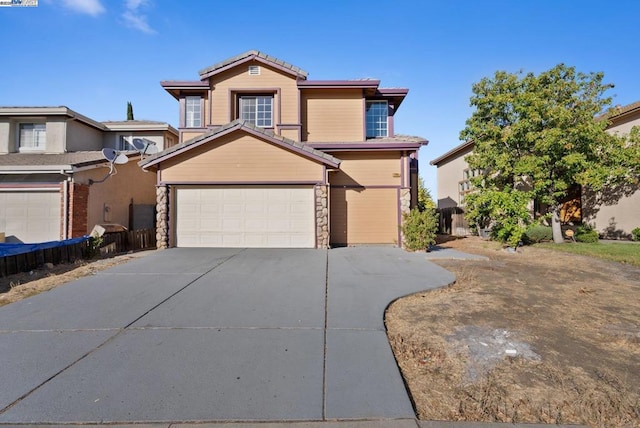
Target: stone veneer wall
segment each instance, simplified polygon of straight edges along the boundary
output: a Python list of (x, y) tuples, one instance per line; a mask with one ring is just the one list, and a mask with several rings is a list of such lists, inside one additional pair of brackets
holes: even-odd
[(168, 186), (158, 186), (156, 190), (156, 199), (157, 203), (156, 210), (157, 211), (156, 218), (156, 231), (157, 249), (166, 249), (169, 245), (169, 190)]
[(401, 220), (400, 229), (401, 243), (400, 247), (404, 248), (404, 236), (402, 232), (402, 226), (403, 222), (404, 214), (410, 212), (411, 198), (411, 188), (401, 188), (400, 191), (400, 205), (402, 217)]
[(328, 203), (328, 193), (326, 185), (316, 185), (315, 189), (316, 211), (316, 223), (317, 231), (316, 244), (317, 248), (329, 248), (329, 226)]

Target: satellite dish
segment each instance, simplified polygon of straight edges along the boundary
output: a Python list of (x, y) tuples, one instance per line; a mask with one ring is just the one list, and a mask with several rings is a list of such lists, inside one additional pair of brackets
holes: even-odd
[(110, 148), (104, 148), (103, 150), (102, 148), (102, 153), (105, 159), (109, 161), (111, 163), (113, 163), (118, 156), (118, 152), (114, 149)]
[(131, 143), (135, 148), (139, 152), (143, 155), (148, 154), (153, 154), (159, 152), (155, 142), (145, 138), (133, 138), (133, 142)]
[(129, 158), (123, 153), (119, 153), (115, 159), (114, 158), (113, 163), (118, 164), (125, 164), (128, 162)]

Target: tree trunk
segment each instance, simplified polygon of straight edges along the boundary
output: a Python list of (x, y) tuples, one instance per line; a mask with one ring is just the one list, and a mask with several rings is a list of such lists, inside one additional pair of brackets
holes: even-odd
[(560, 212), (561, 206), (559, 205), (554, 208), (552, 214), (552, 225), (553, 239), (556, 244), (565, 242), (562, 234), (560, 218)]

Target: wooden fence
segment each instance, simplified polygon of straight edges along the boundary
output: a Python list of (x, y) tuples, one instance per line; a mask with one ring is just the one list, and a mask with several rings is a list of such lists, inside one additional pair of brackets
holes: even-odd
[[(89, 240), (85, 242), (47, 249), (43, 249), (21, 254), (0, 257), (0, 277), (6, 276), (35, 269), (49, 263), (53, 264), (72, 263), (78, 260), (90, 258), (91, 246)], [(104, 235), (100, 250), (101, 256), (114, 255), (120, 253), (156, 248), (156, 229), (145, 229), (141, 230), (112, 233)]]
[(450, 208), (443, 208), (438, 210), (439, 218), (439, 233), (448, 235), (459, 236), (467, 236), (472, 234), (468, 223), (464, 216), (464, 210), (458, 207), (452, 207)]
[(41, 249), (26, 253), (19, 254), (0, 257), (0, 277), (4, 277), (10, 275), (31, 270), (42, 266), (48, 263), (55, 264), (68, 263), (72, 263), (78, 260), (87, 258), (89, 251), (89, 241), (83, 241), (85, 242), (46, 249)]

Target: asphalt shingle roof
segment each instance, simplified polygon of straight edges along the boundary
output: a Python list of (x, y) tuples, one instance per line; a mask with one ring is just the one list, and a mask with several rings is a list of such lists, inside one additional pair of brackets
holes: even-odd
[(146, 158), (139, 163), (143, 167), (160, 159), (165, 158), (177, 152), (187, 149), (191, 146), (194, 146), (203, 141), (224, 133), (231, 130), (239, 129), (243, 129), (262, 135), (271, 140), (276, 140), (284, 146), (289, 146), (296, 151), (308, 152), (311, 156), (322, 159), (331, 164), (339, 165), (341, 160), (325, 152), (315, 149), (304, 143), (294, 141), (273, 133), (244, 120), (238, 119), (227, 124), (214, 129), (204, 134), (169, 148)]
[(296, 66), (264, 53), (257, 50), (250, 50), (248, 51), (215, 64), (199, 71), (200, 77), (204, 79), (215, 72), (217, 70), (250, 57), (256, 57), (272, 63), (286, 69), (291, 70), (292, 73), (297, 74), (305, 78), (309, 75), (307, 72)]
[(61, 165), (82, 166), (105, 161), (101, 151), (87, 151), (83, 152), (76, 152), (56, 154), (36, 153), (12, 153), (0, 155), (0, 166), (38, 166)]

